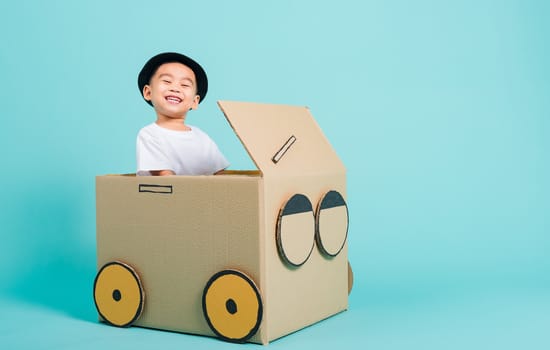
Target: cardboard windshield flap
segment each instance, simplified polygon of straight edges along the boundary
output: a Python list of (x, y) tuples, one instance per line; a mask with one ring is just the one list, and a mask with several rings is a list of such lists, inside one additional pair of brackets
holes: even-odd
[(324, 319), (347, 309), (349, 287), (347, 246), (348, 214), (346, 202), (346, 169), (306, 107), (220, 101), (219, 106), (258, 169), (242, 171), (228, 171), (223, 175), (197, 176), (138, 177), (134, 175), (109, 175), (96, 177), (97, 215), (97, 256), (98, 272), (94, 285), (94, 299), (101, 320), (117, 326), (137, 326), (219, 337), (225, 340), (239, 342), (247, 341), (264, 344)]

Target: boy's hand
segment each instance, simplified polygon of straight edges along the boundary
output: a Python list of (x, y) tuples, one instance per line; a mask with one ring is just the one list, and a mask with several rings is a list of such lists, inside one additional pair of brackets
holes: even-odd
[(156, 176), (166, 176), (175, 175), (175, 172), (171, 170), (156, 170), (154, 171), (150, 171), (151, 175)]

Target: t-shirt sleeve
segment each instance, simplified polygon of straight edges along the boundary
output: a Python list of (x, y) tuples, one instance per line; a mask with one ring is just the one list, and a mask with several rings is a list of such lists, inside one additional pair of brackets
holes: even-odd
[(151, 175), (150, 171), (157, 170), (173, 170), (167, 154), (163, 153), (162, 141), (157, 138), (142, 131), (138, 134), (136, 147), (137, 165), (137, 175)]
[(226, 169), (230, 164), (223, 154), (219, 149), (217, 145), (211, 138), (207, 136), (209, 143), (209, 155), (208, 159), (210, 160), (211, 168), (211, 173), (213, 174), (219, 171)]
[(221, 170), (226, 169), (229, 165), (229, 163), (212, 138), (202, 131), (199, 131), (207, 145), (207, 157), (210, 170), (209, 173), (214, 174)]

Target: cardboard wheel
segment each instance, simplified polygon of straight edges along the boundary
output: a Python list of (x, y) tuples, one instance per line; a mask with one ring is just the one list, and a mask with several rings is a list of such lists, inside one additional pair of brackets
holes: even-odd
[(97, 310), (100, 316), (109, 324), (120, 327), (125, 327), (129, 326), (139, 318), (143, 309), (144, 301), (144, 294), (141, 282), (137, 274), (131, 266), (120, 262), (111, 262), (104, 265), (97, 274), (94, 284), (94, 299)]
[(211, 277), (204, 289), (202, 303), (204, 316), (210, 327), (215, 334), (225, 340), (233, 342), (244, 342), (256, 333), (259, 328), (261, 322), (263, 311), (262, 300), (258, 289), (252, 280), (247, 276), (241, 272), (234, 270), (223, 270)]
[(276, 240), (279, 253), (282, 260), (294, 267), (302, 266), (308, 259), (313, 249), (315, 237), (315, 219), (311, 202), (305, 195), (299, 194), (295, 194), (284, 204), (279, 213), (277, 222), (276, 233)]
[(317, 209), (315, 221), (316, 231), (315, 236), (318, 246), (322, 253), (330, 257), (338, 255), (343, 248), (347, 239), (349, 219), (347, 206), (345, 201), (341, 194), (337, 191), (332, 190), (328, 192), (322, 197)]
[(351, 267), (351, 265), (348, 260), (348, 265), (347, 263), (348, 269), (348, 295), (352, 293), (351, 292), (353, 287), (354, 280), (353, 271)]

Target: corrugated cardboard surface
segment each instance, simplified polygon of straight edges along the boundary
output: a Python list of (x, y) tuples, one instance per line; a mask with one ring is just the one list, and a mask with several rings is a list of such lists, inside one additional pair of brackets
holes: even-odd
[[(196, 177), (155, 177), (103, 176), (97, 177), (97, 234), (98, 268), (108, 262), (118, 260), (129, 264), (136, 269), (142, 280), (145, 296), (144, 313), (135, 325), (205, 335), (213, 335), (203, 317), (201, 301), (203, 289), (208, 279), (216, 272), (229, 268), (239, 269), (249, 275), (259, 287), (264, 302), (264, 317), (259, 331), (250, 341), (260, 343), (266, 343), (347, 309), (347, 246), (334, 258), (325, 257), (316, 246), (303, 266), (293, 267), (284, 262), (277, 249), (275, 237), (276, 223), (279, 211), (288, 198), (297, 193), (305, 194), (315, 207), (323, 194), (330, 190), (337, 190), (345, 196), (345, 186), (343, 174), (323, 174), (316, 177), (309, 176), (269, 177), (234, 175)], [(165, 188), (160, 186), (173, 186), (170, 194)], [(140, 184), (142, 189), (159, 192), (139, 192)]]
[[(214, 273), (227, 268), (234, 268), (246, 273), (262, 288), (262, 246), (259, 214), (260, 186), (262, 179), (256, 176), (228, 175), (224, 176), (186, 177), (155, 177), (97, 176), (97, 242), (98, 268), (109, 261), (119, 260), (131, 265), (140, 274), (145, 292), (145, 302), (143, 314), (136, 324), (140, 326), (208, 335), (213, 335), (203, 316), (201, 300), (204, 286)], [(140, 185), (159, 185), (172, 186), (172, 193), (139, 192)], [(260, 343), (261, 330), (251, 340)]]
[(329, 258), (321, 254), (316, 244), (307, 262), (297, 268), (288, 266), (281, 258), (277, 250), (276, 242), (273, 238), (278, 212), (286, 200), (296, 193), (306, 194), (315, 208), (323, 194), (330, 190), (338, 190), (345, 198), (345, 178), (343, 174), (323, 174), (316, 177), (309, 176), (269, 177), (264, 177), (265, 191), (265, 199), (266, 237), (265, 242), (266, 277), (266, 288), (264, 293), (270, 297), (265, 299), (267, 330), (269, 340), (273, 340), (326, 318), (347, 309), (348, 304), (347, 251), (347, 244), (341, 252), (334, 258)]
[[(297, 175), (316, 174), (325, 171), (345, 171), (344, 166), (318, 125), (306, 107), (229, 101), (217, 101), (230, 124), (257, 166), (265, 174), (278, 175), (299, 174)], [(293, 135), (295, 140), (278, 162), (274, 163), (272, 159)]]
[(315, 247), (307, 262), (297, 268), (290, 266), (281, 259), (275, 238), (275, 233), (278, 214), (283, 204), (295, 194), (300, 193), (308, 197), (315, 209), (322, 195), (331, 190), (338, 190), (345, 198), (346, 191), (345, 167), (306, 107), (227, 101), (219, 101), (218, 103), (230, 124), (264, 177), (264, 197), (263, 208), (265, 243), (266, 278), (263, 292), (266, 296), (265, 301), (265, 325), (269, 340), (275, 339), (347, 309), (348, 296), (347, 259), (347, 245), (336, 257), (328, 258)]

